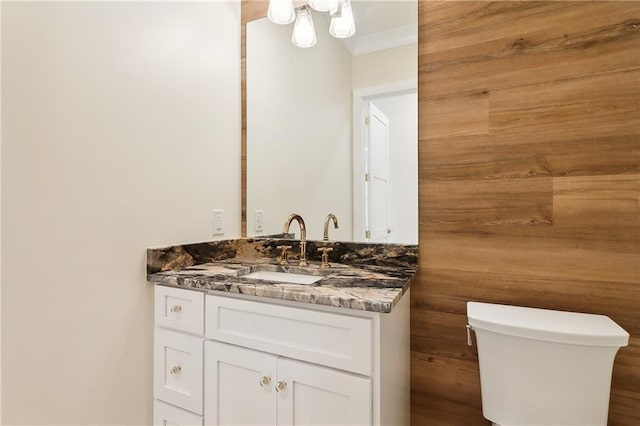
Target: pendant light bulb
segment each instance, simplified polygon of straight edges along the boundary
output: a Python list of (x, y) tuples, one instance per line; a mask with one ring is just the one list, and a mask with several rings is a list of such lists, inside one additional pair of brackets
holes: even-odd
[(313, 47), (317, 41), (313, 22), (310, 9), (306, 6), (296, 9), (297, 14), (291, 41), (295, 45), (302, 48), (306, 48)]
[(355, 32), (355, 25), (350, 0), (340, 0), (336, 10), (332, 15), (329, 31), (332, 36), (338, 38), (347, 38), (352, 36)]
[(329, 12), (335, 10), (338, 6), (339, 0), (309, 0), (308, 5), (313, 9), (320, 12)]
[(267, 16), (270, 21), (277, 24), (284, 25), (291, 23), (295, 18), (295, 13), (293, 5), (293, 0), (269, 0)]

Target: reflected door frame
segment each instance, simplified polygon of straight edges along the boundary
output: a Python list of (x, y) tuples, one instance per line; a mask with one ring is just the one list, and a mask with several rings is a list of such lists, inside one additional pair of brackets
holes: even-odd
[(386, 97), (413, 93), (417, 92), (417, 79), (413, 79), (386, 84), (356, 89), (353, 92), (353, 148), (352, 154), (353, 162), (353, 174), (352, 178), (353, 186), (353, 216), (352, 220), (353, 226), (353, 241), (369, 241), (366, 237), (365, 200), (365, 194), (366, 162), (364, 153), (365, 143), (365, 133), (364, 129), (366, 114), (365, 103), (377, 99)]

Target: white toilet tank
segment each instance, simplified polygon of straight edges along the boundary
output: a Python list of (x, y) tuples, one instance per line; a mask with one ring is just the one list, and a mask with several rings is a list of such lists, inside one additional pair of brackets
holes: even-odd
[(628, 344), (629, 334), (609, 318), (605, 316), (474, 302), (467, 302), (467, 314), (470, 328), (475, 331), (479, 360), (483, 411), (484, 417), (501, 426), (544, 426), (571, 425), (575, 426), (606, 425), (607, 421), (613, 362), (619, 348)]

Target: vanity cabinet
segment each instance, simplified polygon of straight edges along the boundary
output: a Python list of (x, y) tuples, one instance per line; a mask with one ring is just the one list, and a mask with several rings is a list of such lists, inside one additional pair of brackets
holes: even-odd
[(386, 425), (409, 426), (409, 294), (405, 295), (391, 313), (380, 313), (255, 297), (206, 294), (200, 291), (161, 286), (155, 286), (154, 424), (255, 425)]

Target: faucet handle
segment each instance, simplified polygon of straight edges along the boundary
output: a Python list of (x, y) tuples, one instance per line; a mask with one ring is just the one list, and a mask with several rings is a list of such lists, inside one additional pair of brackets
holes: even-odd
[(289, 265), (288, 264), (288, 255), (287, 251), (293, 247), (289, 245), (281, 245), (276, 248), (282, 250), (281, 254), (279, 258), (279, 264), (283, 266)]
[(334, 250), (332, 249), (334, 248), (326, 247), (321, 247), (317, 248), (317, 250), (322, 252), (322, 262), (320, 266), (322, 268), (329, 268), (330, 266), (329, 262), (328, 261), (328, 253)]

